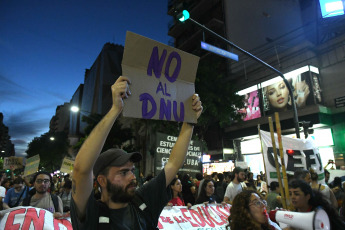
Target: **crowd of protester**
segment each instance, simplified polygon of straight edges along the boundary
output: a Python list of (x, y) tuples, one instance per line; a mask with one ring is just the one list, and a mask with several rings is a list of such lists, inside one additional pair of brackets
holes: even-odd
[(40, 171), (30, 176), (25, 177), (21, 175), (15, 176), (12, 170), (8, 176), (6, 172), (0, 174), (0, 210), (8, 209), (20, 206), (30, 206), (45, 209), (53, 213), (55, 218), (65, 217), (69, 216), (71, 197), (72, 182), (70, 179), (68, 174), (64, 176), (58, 176), (48, 172)]
[[(229, 217), (229, 228), (234, 229), (279, 229), (279, 223), (275, 222), (275, 212), (283, 208), (280, 188), (278, 182), (274, 181), (267, 186), (266, 184), (265, 174), (261, 173), (254, 180), (254, 174), (250, 171), (239, 168), (235, 168), (232, 172), (214, 173), (209, 175), (197, 173), (194, 178), (187, 174), (178, 174), (171, 185), (173, 195), (173, 199), (167, 204), (170, 206), (190, 206), (198, 204), (202, 204), (206, 205), (212, 203), (224, 204), (228, 203), (232, 205), (231, 214)], [(340, 177), (335, 177), (333, 182), (329, 184), (327, 178), (324, 184), (318, 183), (318, 174), (312, 170), (298, 170), (292, 175), (288, 175), (289, 185), (289, 193), (291, 202), (290, 211), (303, 212), (310, 212), (320, 207), (325, 210), (329, 217), (332, 229), (344, 229), (345, 225), (345, 216), (344, 212), (345, 208), (345, 198), (344, 191), (345, 183), (342, 183)], [(329, 177), (329, 172), (325, 170), (326, 177)]]
[[(185, 206), (190, 207), (197, 204), (207, 205), (213, 203), (223, 204), (228, 203), (232, 205), (231, 214), (228, 227), (232, 229), (279, 229), (274, 217), (275, 212), (283, 207), (280, 192), (279, 183), (275, 181), (266, 186), (265, 174), (261, 173), (254, 178), (253, 172), (236, 167), (232, 172), (214, 173), (210, 175), (198, 173), (193, 177), (188, 174), (178, 173), (169, 186), (171, 190), (172, 198), (166, 206)], [(6, 173), (0, 174), (0, 209), (4, 210), (18, 206), (33, 206), (51, 211), (55, 217), (64, 217), (69, 215), (71, 200), (72, 181), (69, 175), (59, 176), (41, 171), (30, 177), (12, 176), (7, 176)], [(345, 226), (345, 201), (344, 184), (338, 176), (332, 182), (328, 184), (329, 172), (325, 169), (326, 182), (322, 184), (318, 182), (318, 174), (312, 170), (297, 170), (294, 175), (289, 177), (289, 193), (293, 210), (299, 212), (310, 212), (321, 206), (326, 212), (330, 219), (332, 229), (338, 229)], [(138, 188), (149, 182), (155, 176), (151, 174), (144, 178), (142, 174), (138, 177)], [(99, 185), (95, 181), (93, 193), (96, 199), (100, 199), (100, 192)]]

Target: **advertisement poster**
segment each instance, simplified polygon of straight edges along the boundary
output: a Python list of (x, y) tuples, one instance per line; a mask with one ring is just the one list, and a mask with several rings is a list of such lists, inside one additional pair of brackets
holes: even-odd
[(248, 93), (244, 95), (244, 108), (243, 108), (237, 111), (243, 115), (243, 121), (246, 121), (261, 117), (260, 102), (259, 104), (260, 99), (258, 90), (255, 90), (255, 91)]
[[(281, 112), (285, 111), (292, 110), (292, 103), (288, 89), (286, 84), (282, 79), (268, 86), (262, 88), (263, 102), (263, 107), (266, 114), (272, 114), (275, 112)], [(321, 102), (320, 88), (318, 84), (318, 91), (314, 91), (315, 86), (311, 83), (310, 76), (310, 71), (298, 75), (292, 78), (288, 79), (288, 81), (292, 89), (297, 109), (302, 109), (309, 105), (315, 104), (315, 102), (313, 94), (315, 93), (319, 101)]]
[[(158, 175), (168, 161), (170, 156), (171, 151), (176, 142), (177, 137), (169, 135), (162, 133), (157, 133), (156, 138), (156, 143), (155, 166), (155, 175)], [(202, 164), (201, 160), (202, 152), (202, 143), (199, 141), (191, 141), (188, 150), (186, 158), (184, 164), (178, 172), (188, 173), (192, 176), (197, 173), (201, 173), (202, 169)]]

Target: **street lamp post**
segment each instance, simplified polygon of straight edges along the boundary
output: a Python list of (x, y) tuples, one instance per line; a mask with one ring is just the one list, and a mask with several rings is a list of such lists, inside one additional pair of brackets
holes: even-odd
[(278, 74), (282, 78), (288, 89), (291, 99), (293, 112), (294, 126), (297, 138), (300, 138), (299, 128), (299, 124), (297, 110), (293, 93), (292, 89), (289, 83), (281, 72), (267, 63), (263, 61), (257, 57), (241, 48), (230, 41), (221, 36), (208, 28), (189, 17), (189, 13), (187, 10), (183, 10), (180, 14), (177, 15), (178, 20), (182, 22), (189, 20), (196, 25), (200, 27), (207, 32), (215, 36), (232, 47), (236, 49), (244, 54), (250, 58), (251, 58), (258, 62), (269, 69)]

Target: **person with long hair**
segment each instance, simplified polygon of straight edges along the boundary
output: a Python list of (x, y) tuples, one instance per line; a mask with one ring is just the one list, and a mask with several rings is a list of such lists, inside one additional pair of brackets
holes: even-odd
[(319, 184), (318, 181), (318, 174), (315, 172), (311, 172), (311, 181), (312, 179), (311, 185), (312, 189), (317, 190), (315, 191), (321, 192), (324, 196), (324, 197), (333, 207), (337, 209), (338, 205), (337, 200), (332, 190), (325, 184)]
[(180, 180), (176, 177), (171, 181), (170, 185), (169, 185), (172, 191), (173, 198), (168, 202), (168, 206), (185, 206), (184, 200), (183, 200), (181, 192), (182, 192), (182, 185)]
[(320, 192), (313, 190), (309, 184), (302, 180), (294, 179), (289, 184), (289, 192), (292, 204), (297, 212), (310, 212), (319, 207), (321, 207), (327, 214), (329, 218), (331, 226), (331, 229), (345, 229), (345, 223), (341, 219), (336, 209), (329, 204), (329, 203), (323, 196)]
[(214, 195), (215, 189), (214, 182), (213, 180), (206, 179), (203, 183), (201, 189), (201, 191), (199, 195), (196, 200), (195, 204), (209, 203), (213, 203), (216, 202), (216, 198), (217, 198), (215, 194)]
[(237, 194), (233, 201), (230, 214), (228, 218), (229, 224), (226, 229), (237, 230), (267, 230), (276, 229), (280, 230), (280, 227), (269, 219), (266, 208), (266, 201), (262, 199), (260, 195), (257, 191), (251, 190), (245, 190), (238, 194)]

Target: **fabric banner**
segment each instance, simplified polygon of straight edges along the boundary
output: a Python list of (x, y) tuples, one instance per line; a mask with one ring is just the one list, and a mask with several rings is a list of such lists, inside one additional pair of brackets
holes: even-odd
[(196, 229), (200, 230), (204, 229), (211, 230), (211, 229), (218, 230), (225, 230), (228, 223), (228, 217), (230, 213), (230, 205), (219, 205), (213, 204), (206, 206), (204, 204), (200, 204), (194, 206), (190, 209), (184, 206), (165, 207), (162, 212), (159, 219), (158, 228), (161, 229), (181, 229), (185, 230), (190, 229)]
[(29, 206), (29, 207), (20, 206), (20, 207), (11, 208), (0, 212), (0, 229), (12, 230), (16, 229), (25, 230), (73, 230), (70, 218), (62, 219), (54, 219), (53, 214), (49, 211), (42, 209)]
[[(321, 159), (318, 148), (312, 139), (298, 139), (286, 137), (282, 136), (282, 141), (284, 156), (284, 161), (287, 174), (293, 175), (296, 170), (301, 168), (309, 170), (311, 168), (318, 174), (320, 183), (324, 183), (324, 168), (323, 170)], [(263, 153), (266, 169), (267, 181), (269, 185), (273, 181), (278, 181), (277, 177), (277, 173), (276, 169), (272, 144), (271, 136), (270, 132), (266, 132), (261, 130), (261, 137), (263, 148)], [(282, 177), (280, 154), (279, 150), (279, 146), (277, 134), (274, 134), (275, 138), (279, 165), (281, 175)]]
[[(200, 230), (204, 229), (211, 230), (211, 229), (218, 230), (225, 230), (228, 223), (228, 218), (230, 211), (230, 205), (219, 205), (213, 204), (206, 206), (202, 204), (193, 206), (190, 210), (184, 206), (165, 207), (162, 212), (159, 218), (158, 227), (160, 229), (174, 229), (172, 230), (181, 229), (196, 229)], [(72, 226), (70, 218), (62, 219), (54, 219), (52, 213), (46, 210), (38, 208), (21, 206), (14, 208), (5, 210), (0, 212), (0, 229), (42, 230), (72, 230)]]
[(40, 157), (38, 154), (34, 156), (27, 159), (24, 171), (24, 176), (26, 176), (36, 173), (38, 170), (39, 165), (40, 161)]

